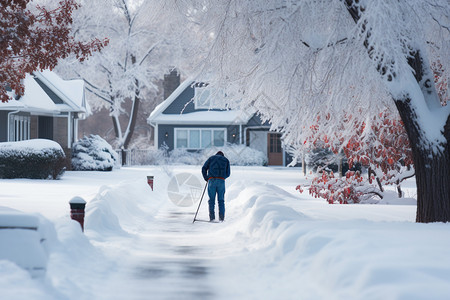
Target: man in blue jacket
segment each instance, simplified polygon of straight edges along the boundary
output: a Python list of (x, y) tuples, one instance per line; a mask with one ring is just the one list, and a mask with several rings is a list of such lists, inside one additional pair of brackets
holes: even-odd
[(204, 164), (202, 168), (202, 174), (205, 181), (208, 181), (209, 209), (209, 213), (210, 221), (213, 221), (215, 218), (215, 203), (216, 193), (218, 200), (219, 216), (219, 220), (223, 222), (225, 215), (225, 206), (224, 202), (225, 188), (225, 179), (230, 176), (230, 164), (228, 159), (224, 155), (222, 151), (218, 151), (215, 155), (211, 156)]

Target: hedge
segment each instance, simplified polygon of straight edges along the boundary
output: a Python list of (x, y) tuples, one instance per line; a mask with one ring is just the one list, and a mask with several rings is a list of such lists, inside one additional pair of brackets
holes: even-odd
[(12, 179), (17, 178), (44, 179), (59, 179), (65, 171), (65, 155), (60, 145), (54, 141), (41, 139), (24, 141), (0, 143), (0, 178)]

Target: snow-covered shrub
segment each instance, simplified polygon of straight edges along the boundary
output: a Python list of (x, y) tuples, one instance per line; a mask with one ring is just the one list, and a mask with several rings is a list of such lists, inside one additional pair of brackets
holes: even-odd
[(42, 179), (59, 179), (65, 171), (65, 155), (63, 150), (59, 144), (50, 140), (38, 139), (24, 141), (0, 143), (0, 178), (19, 178)]
[(258, 166), (267, 165), (267, 158), (264, 153), (258, 150), (248, 147), (244, 145), (232, 144), (228, 144), (224, 147), (218, 148), (208, 148), (203, 151), (203, 159), (202, 163), (210, 156), (215, 154), (218, 150), (222, 151), (229, 160), (231, 165), (242, 166)]
[(190, 152), (183, 148), (178, 148), (180, 149), (175, 149), (170, 152), (169, 155), (169, 162), (175, 164), (197, 165), (204, 163), (202, 161), (204, 156), (203, 151), (197, 152)]
[(204, 149), (198, 152), (190, 152), (185, 149), (175, 149), (170, 152), (166, 160), (161, 160), (161, 162), (176, 164), (199, 165), (203, 164), (209, 157), (217, 153), (218, 150), (222, 151), (229, 160), (231, 165), (240, 166), (261, 166), (267, 164), (267, 159), (263, 152), (243, 145), (227, 144), (226, 146), (217, 148), (215, 147)]
[(82, 171), (111, 171), (118, 161), (118, 153), (103, 139), (97, 135), (90, 135), (89, 137), (85, 137), (74, 144), (72, 152), (72, 166), (73, 170)]

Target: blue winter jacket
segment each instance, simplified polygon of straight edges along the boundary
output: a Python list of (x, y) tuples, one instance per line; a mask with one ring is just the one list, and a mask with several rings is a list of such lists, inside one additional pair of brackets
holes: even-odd
[(230, 165), (229, 161), (226, 157), (219, 155), (213, 155), (205, 162), (202, 168), (202, 172), (203, 178), (207, 181), (212, 178), (227, 179), (230, 175)]

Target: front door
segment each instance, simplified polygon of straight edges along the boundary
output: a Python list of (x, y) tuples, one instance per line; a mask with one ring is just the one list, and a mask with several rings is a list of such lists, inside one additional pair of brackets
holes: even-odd
[(268, 165), (283, 165), (283, 155), (281, 143), (281, 134), (277, 133), (268, 133)]

